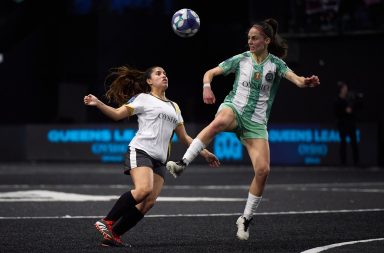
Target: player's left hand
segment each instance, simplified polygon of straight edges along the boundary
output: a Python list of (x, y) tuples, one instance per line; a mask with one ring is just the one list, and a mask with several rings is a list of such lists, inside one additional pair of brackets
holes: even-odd
[(208, 151), (207, 150), (207, 154), (205, 156), (205, 160), (209, 163), (210, 167), (218, 167), (220, 166), (220, 162), (218, 158), (212, 153)]
[(320, 85), (320, 81), (318, 76), (313, 75), (310, 77), (306, 77), (304, 81), (304, 84), (308, 87), (315, 87), (319, 85)]

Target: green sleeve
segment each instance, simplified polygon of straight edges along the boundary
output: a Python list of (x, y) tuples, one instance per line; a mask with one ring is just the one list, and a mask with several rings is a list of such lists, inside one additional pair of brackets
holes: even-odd
[(278, 67), (278, 74), (280, 77), (284, 77), (287, 72), (291, 70), (283, 60), (279, 59), (278, 58), (276, 63)]
[(239, 63), (244, 56), (244, 54), (238, 54), (220, 63), (219, 66), (220, 67), (223, 69), (223, 75), (227, 75), (231, 73), (234, 73), (239, 66)]

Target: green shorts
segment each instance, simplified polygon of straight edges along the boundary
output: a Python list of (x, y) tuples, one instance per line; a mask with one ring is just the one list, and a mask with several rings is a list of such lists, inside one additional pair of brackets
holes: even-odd
[(236, 109), (233, 104), (226, 102), (225, 102), (220, 105), (218, 112), (222, 109), (225, 108), (230, 108), (235, 113), (236, 117), (237, 127), (233, 130), (241, 141), (245, 139), (264, 139), (268, 141), (268, 135), (267, 128), (266, 124), (262, 124), (255, 122), (250, 119), (242, 117)]

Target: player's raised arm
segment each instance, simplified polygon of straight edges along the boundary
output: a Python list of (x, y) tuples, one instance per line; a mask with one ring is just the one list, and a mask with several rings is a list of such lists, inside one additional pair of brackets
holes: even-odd
[(125, 105), (122, 106), (118, 108), (114, 108), (110, 106), (105, 104), (101, 101), (95, 96), (91, 94), (90, 94), (84, 97), (84, 103), (85, 105), (94, 106), (98, 108), (101, 112), (112, 119), (117, 121), (130, 116), (130, 112)]
[(296, 75), (293, 71), (289, 71), (285, 74), (285, 78), (293, 83), (297, 86), (301, 88), (310, 87), (315, 87), (319, 85), (320, 85), (320, 81), (318, 77), (319, 76), (313, 75), (309, 77), (305, 77)]

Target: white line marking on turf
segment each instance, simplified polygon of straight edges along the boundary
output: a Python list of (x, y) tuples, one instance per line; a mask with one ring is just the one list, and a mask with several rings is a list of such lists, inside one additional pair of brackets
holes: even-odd
[(384, 240), (384, 238), (377, 238), (373, 239), (370, 239), (354, 241), (345, 242), (328, 245), (315, 248), (311, 249), (301, 252), (302, 253), (317, 253), (333, 248), (339, 247), (341, 246), (354, 244), (361, 243), (365, 243), (369, 242), (376, 241)]
[[(55, 191), (41, 190), (30, 190), (26, 191), (16, 191), (12, 192), (0, 193), (0, 202), (73, 202), (96, 201), (108, 201), (116, 199), (120, 197), (116, 195), (92, 195), (72, 193), (59, 192)], [(226, 198), (204, 197), (158, 197), (156, 201), (167, 202), (221, 202), (242, 202), (247, 200), (244, 198)]]
[[(298, 189), (296, 188), (307, 190), (309, 186), (309, 188), (325, 188), (348, 187), (353, 186), (354, 188), (359, 187), (363, 187), (384, 186), (384, 182), (350, 182), (346, 183), (320, 183), (298, 184), (268, 184), (266, 187), (269, 189)], [(18, 184), (20, 185), (15, 184), (9, 185), (4, 184), (0, 185), (0, 189), (34, 189), (38, 188), (43, 189), (51, 189), (64, 188), (77, 189), (81, 188), (90, 189), (126, 189), (132, 186), (128, 184), (104, 185), (87, 184), (71, 185), (50, 185), (40, 184), (36, 185)], [(236, 190), (249, 189), (249, 185), (164, 185), (163, 189), (170, 189), (193, 190), (197, 189), (218, 190)]]
[[(370, 193), (384, 193), (384, 189), (371, 189), (353, 188), (349, 189), (343, 188), (328, 188), (322, 187), (324, 188), (320, 188), (317, 190), (324, 191), (341, 192), (353, 192)], [(307, 188), (306, 190), (308, 190)]]
[[(274, 212), (253, 213), (257, 216), (282, 215), (291, 215), (314, 214), (319, 214), (342, 213), (347, 213), (370, 212), (383, 212), (384, 208), (378, 208), (374, 209), (367, 209), (345, 210), (323, 210), (301, 211)], [(209, 217), (232, 216), (238, 216), (243, 214), (241, 213), (216, 213), (211, 214), (159, 214), (147, 215), (144, 217), (151, 218), (158, 218), (187, 217)], [(22, 219), (86, 219), (90, 218), (97, 219), (105, 216), (77, 216), (65, 215), (63, 216), (51, 216), (29, 217), (0, 217), (0, 219), (7, 220), (7, 219), (11, 220)]]

